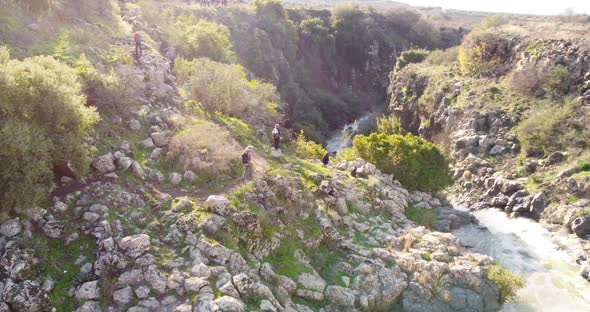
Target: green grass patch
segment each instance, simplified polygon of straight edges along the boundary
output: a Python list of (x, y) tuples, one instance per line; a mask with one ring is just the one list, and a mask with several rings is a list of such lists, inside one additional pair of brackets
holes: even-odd
[(307, 220), (304, 220), (296, 224), (295, 227), (302, 230), (306, 239), (322, 236), (322, 232), (321, 227), (318, 220), (314, 216), (310, 216)]
[(570, 204), (575, 202), (579, 200), (579, 198), (578, 197), (574, 195), (575, 196), (571, 196), (566, 199), (566, 204)]
[(544, 182), (544, 176), (538, 173), (534, 173), (529, 176), (525, 185), (524, 184), (525, 189), (531, 193), (535, 193), (538, 189), (540, 184)]
[(243, 121), (237, 118), (228, 116), (220, 112), (216, 112), (212, 117), (219, 123), (225, 126), (232, 135), (237, 138), (242, 144), (247, 145), (255, 146), (258, 152), (265, 150), (263, 147), (265, 147), (257, 137), (257, 133), (250, 125)]
[(245, 199), (245, 193), (249, 192), (250, 193), (254, 193), (256, 191), (254, 182), (250, 182), (239, 188), (232, 194), (229, 197), (232, 206), (233, 206), (239, 210), (245, 211), (250, 211), (255, 213), (260, 209), (252, 203), (247, 202)]
[(341, 273), (336, 266), (341, 262), (344, 257), (343, 253), (335, 246), (334, 246), (323, 243), (316, 249), (307, 250), (307, 254), (310, 259), (310, 263), (328, 284), (338, 284), (341, 280)]
[(506, 303), (516, 298), (517, 291), (525, 286), (526, 282), (524, 276), (520, 274), (516, 275), (510, 271), (503, 268), (498, 265), (492, 265), (489, 269), (487, 276), (488, 278), (500, 287), (499, 296), (499, 302)]
[(74, 311), (77, 304), (77, 299), (69, 296), (68, 293), (69, 289), (81, 282), (96, 279), (98, 277), (88, 277), (82, 278), (79, 274), (79, 266), (73, 265), (80, 254), (86, 258), (84, 262), (95, 262), (95, 257), (93, 252), (96, 248), (96, 243), (91, 237), (82, 235), (77, 241), (65, 246), (63, 240), (57, 239), (53, 239), (38, 235), (34, 235), (32, 238), (20, 241), (21, 248), (30, 249), (40, 262), (36, 266), (32, 268), (32, 272), (28, 272), (30, 278), (36, 278), (46, 276), (50, 276), (55, 282), (53, 290), (48, 294), (51, 301), (58, 311)]
[(353, 238), (352, 238), (354, 243), (357, 245), (367, 247), (373, 247), (368, 243), (368, 239), (366, 235), (357, 231), (355, 231), (354, 234)]
[(575, 180), (580, 180), (587, 177), (590, 177), (590, 172), (588, 171), (583, 171), (575, 174), (570, 177), (571, 178)]
[(290, 238), (286, 238), (276, 250), (274, 251), (272, 255), (263, 259), (263, 262), (267, 262), (271, 264), (277, 274), (286, 276), (294, 280), (297, 280), (298, 275), (302, 273), (309, 273), (313, 271), (303, 266), (296, 261), (294, 257), (294, 253), (299, 247), (300, 242), (296, 239)]
[(246, 301), (246, 310), (249, 311), (259, 311), (260, 309), (260, 305), (262, 301), (265, 298), (258, 296), (249, 296)]
[(425, 256), (425, 260), (430, 261), (432, 261), (433, 257), (432, 259), (432, 253), (431, 251), (427, 251)]
[(437, 217), (435, 212), (431, 209), (419, 208), (411, 204), (405, 209), (404, 213), (407, 218), (417, 224), (429, 227), (432, 227), (437, 221)]
[(584, 217), (590, 215), (590, 207), (587, 207), (581, 210), (576, 213), (576, 217), (580, 217), (578, 218)]

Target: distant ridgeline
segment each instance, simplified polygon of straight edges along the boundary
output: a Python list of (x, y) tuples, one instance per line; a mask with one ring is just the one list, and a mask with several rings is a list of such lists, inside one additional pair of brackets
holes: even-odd
[(238, 63), (244, 66), (251, 77), (267, 81), (276, 85), (284, 101), (288, 104), (284, 110), (287, 126), (296, 129), (303, 129), (309, 137), (321, 141), (328, 132), (352, 120), (368, 110), (381, 110), (385, 109), (388, 75), (396, 61), (396, 57), (403, 51), (413, 47), (432, 49), (450, 47), (458, 44), (463, 36), (461, 31), (452, 29), (438, 30), (417, 12), (401, 8), (390, 11), (363, 10), (354, 6), (341, 6), (332, 11), (296, 8), (285, 9), (279, 1), (254, 1), (252, 6), (232, 6), (228, 9), (204, 9), (197, 6), (174, 5), (140, 0), (141, 22), (159, 25), (163, 31), (159, 39), (175, 48), (169, 57), (181, 57), (187, 59), (206, 57), (219, 62)]

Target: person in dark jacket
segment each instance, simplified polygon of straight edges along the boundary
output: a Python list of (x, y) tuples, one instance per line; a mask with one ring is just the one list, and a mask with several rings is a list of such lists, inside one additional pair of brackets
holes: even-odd
[(335, 152), (327, 152), (324, 156), (322, 160), (322, 162), (325, 166), (329, 164), (330, 160), (330, 156), (331, 156), (335, 157), (337, 153)]
[(253, 148), (252, 146), (248, 146), (243, 152), (241, 155), (241, 159), (243, 164), (245, 168), (244, 173), (241, 179), (245, 182), (252, 180), (253, 176), (253, 167), (251, 162), (252, 160), (252, 152)]
[(272, 131), (272, 134), (274, 143), (273, 146), (275, 150), (279, 150), (279, 148), (281, 133), (279, 127), (281, 127), (277, 123)]

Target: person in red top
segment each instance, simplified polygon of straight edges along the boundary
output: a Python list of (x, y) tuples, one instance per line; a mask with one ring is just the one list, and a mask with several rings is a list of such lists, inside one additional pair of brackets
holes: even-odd
[(141, 56), (142, 54), (142, 45), (141, 40), (142, 42), (141, 36), (139, 32), (135, 32), (134, 36), (135, 48), (135, 55), (137, 56)]

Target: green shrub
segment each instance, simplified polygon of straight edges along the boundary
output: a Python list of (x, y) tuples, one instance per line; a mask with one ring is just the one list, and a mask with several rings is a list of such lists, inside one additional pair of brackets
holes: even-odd
[(202, 105), (206, 110), (212, 112), (219, 111), (227, 115), (251, 121), (256, 120), (261, 120), (266, 124), (275, 124), (278, 117), (277, 104), (280, 100), (278, 93), (273, 85), (255, 80), (248, 80), (243, 67), (239, 65), (224, 64), (205, 59), (197, 59), (189, 61), (177, 57), (175, 70), (180, 81), (188, 81), (191, 98)]
[(510, 41), (502, 35), (489, 32), (472, 32), (465, 37), (459, 49), (458, 57), (461, 70), (465, 74), (473, 75), (484, 74), (488, 72), (496, 70), (510, 55)]
[(171, 37), (173, 44), (177, 47), (179, 54), (189, 59), (206, 57), (214, 61), (229, 63), (235, 62), (235, 55), (232, 50), (233, 46), (230, 36), (229, 29), (223, 25), (202, 20), (196, 21), (192, 18), (179, 18), (176, 24), (172, 29)]
[(442, 65), (454, 63), (458, 60), (458, 47), (453, 47), (443, 51), (438, 49), (430, 52), (428, 56), (426, 57), (425, 62), (430, 65)]
[(582, 171), (590, 171), (590, 162), (585, 161), (581, 161), (579, 162), (578, 163), (578, 168)]
[(557, 65), (551, 69), (547, 75), (546, 87), (550, 90), (558, 94), (567, 94), (570, 90), (572, 86), (572, 82), (570, 78), (570, 73), (567, 67), (561, 65)]
[(543, 88), (547, 82), (547, 73), (544, 69), (539, 66), (528, 66), (519, 71), (515, 71), (511, 73), (507, 81), (512, 89), (518, 93), (523, 94), (529, 96), (541, 96), (543, 93)]
[(508, 270), (503, 268), (498, 265), (492, 265), (489, 269), (487, 277), (497, 285), (498, 285), (500, 289), (499, 296), (499, 302), (506, 303), (510, 301), (516, 297), (517, 291), (525, 286), (526, 282), (525, 278), (521, 275), (516, 275)]
[(177, 162), (186, 170), (190, 169), (198, 173), (203, 173), (210, 176), (228, 172), (233, 168), (239, 166), (242, 149), (235, 139), (231, 137), (228, 131), (217, 125), (209, 121), (190, 117), (175, 116), (172, 120), (178, 131), (171, 140), (169, 147), (168, 157)]
[(302, 158), (309, 159), (322, 159), (327, 152), (321, 145), (314, 142), (305, 138), (304, 132), (302, 129), (294, 142), (295, 144), (295, 151), (297, 155)]
[(383, 115), (383, 116), (377, 118), (377, 128), (379, 133), (384, 133), (389, 135), (394, 134), (399, 134), (403, 133), (403, 129), (399, 120), (399, 118), (392, 114), (388, 116)]
[(407, 218), (417, 224), (429, 227), (432, 227), (437, 221), (437, 216), (435, 212), (431, 209), (421, 208), (415, 207), (414, 205), (410, 205), (405, 209), (404, 213)]
[(418, 137), (409, 134), (405, 136), (401, 135), (388, 135), (384, 133), (374, 133), (368, 136), (360, 135), (356, 136), (353, 143), (353, 147), (357, 155), (374, 165), (383, 172), (393, 174), (395, 178), (401, 182), (404, 186), (410, 190), (422, 190), (427, 191), (443, 189), (448, 186), (453, 182), (449, 167), (449, 161), (439, 150), (435, 145)]
[(116, 69), (112, 69), (107, 73), (103, 73), (94, 68), (91, 63), (87, 60), (83, 53), (74, 64), (82, 85), (82, 89), (87, 98), (87, 103), (95, 107), (102, 113), (113, 115), (126, 115), (130, 112), (132, 108), (137, 106), (140, 97), (145, 89), (145, 82), (138, 78), (143, 78), (141, 71), (133, 66), (123, 64), (119, 64)]
[(397, 60), (395, 68), (396, 72), (400, 70), (409, 64), (418, 63), (424, 61), (427, 57), (429, 55), (430, 51), (423, 49), (412, 49), (403, 52)]
[(558, 150), (576, 147), (585, 149), (588, 145), (588, 139), (590, 135), (586, 127), (587, 118), (578, 119), (575, 114), (579, 111), (579, 103), (571, 99), (566, 99), (563, 103), (559, 103), (547, 101), (539, 102), (529, 110), (528, 114), (525, 118), (516, 128), (516, 134), (526, 154), (530, 156), (542, 156)]
[(81, 86), (77, 79), (76, 71), (64, 64), (50, 57), (36, 57), (23, 60), (9, 59), (7, 50), (0, 47), (0, 147), (0, 192), (3, 208), (12, 209), (34, 204), (43, 198), (51, 184), (53, 166), (70, 160), (74, 169), (82, 173), (88, 168), (91, 152), (82, 139), (98, 119), (98, 115), (94, 109), (85, 106), (85, 99), (81, 93)]
[(317, 17), (313, 18), (308, 18), (301, 21), (299, 29), (302, 36), (308, 38), (315, 44), (321, 46), (325, 46), (332, 47), (334, 42), (334, 37), (330, 34), (330, 30), (326, 26), (323, 20)]
[(358, 157), (355, 152), (353, 148), (347, 148), (342, 150), (337, 153), (336, 161), (343, 161), (341, 160), (349, 161), (353, 161), (357, 159)]
[(310, 269), (302, 265), (296, 260), (295, 253), (299, 246), (297, 245), (298, 240), (294, 239), (287, 239), (282, 241), (280, 246), (269, 256), (264, 258), (263, 261), (270, 263), (277, 274), (283, 275), (295, 280), (302, 273), (310, 272)]

